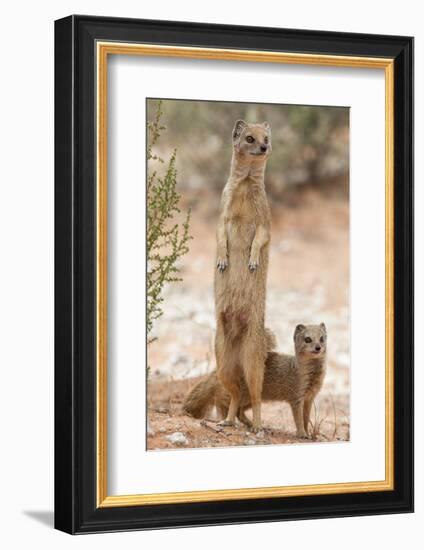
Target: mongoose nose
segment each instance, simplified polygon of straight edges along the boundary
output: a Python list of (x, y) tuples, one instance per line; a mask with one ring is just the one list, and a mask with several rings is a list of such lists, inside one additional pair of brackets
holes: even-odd
[(317, 352), (321, 350), (321, 346), (317, 345), (316, 344), (315, 349)]
[(262, 152), (265, 152), (267, 150), (267, 146), (265, 145), (261, 145), (260, 149), (261, 149)]

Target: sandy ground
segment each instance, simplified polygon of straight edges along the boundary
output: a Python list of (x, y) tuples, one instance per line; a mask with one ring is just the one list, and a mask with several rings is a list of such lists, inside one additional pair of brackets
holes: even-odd
[[(263, 403), (262, 414), (264, 421), (264, 428), (260, 434), (251, 433), (244, 425), (239, 424), (235, 427), (220, 427), (214, 417), (202, 420), (191, 418), (182, 412), (182, 403), (186, 394), (201, 377), (169, 382), (158, 382), (151, 385), (149, 397), (149, 410), (148, 449), (168, 449), (178, 447), (190, 448), (293, 443), (304, 443), (349, 440), (349, 403), (347, 394), (333, 396), (324, 390), (317, 399), (311, 415), (311, 440), (298, 439), (295, 434), (295, 426), (289, 405), (285, 403)], [(182, 434), (181, 444), (172, 443), (169, 439), (175, 433)]]
[[(300, 204), (274, 209), (267, 295), (267, 324), (277, 336), (278, 350), (293, 354), (293, 330), (297, 323), (326, 323), (328, 334), (328, 357), (326, 378), (312, 415), (315, 427), (314, 440), (324, 441), (349, 440), (349, 319), (348, 315), (349, 261), (348, 202), (339, 197), (329, 197), (310, 191), (303, 195)], [(284, 403), (271, 403), (263, 405), (263, 423), (266, 430), (258, 437), (248, 432), (244, 426), (221, 429), (213, 421), (204, 423), (182, 414), (181, 405), (186, 393), (200, 377), (215, 368), (213, 346), (215, 322), (213, 296), (213, 278), (215, 245), (213, 220), (197, 204), (193, 211), (191, 230), (194, 238), (190, 243), (190, 252), (181, 261), (182, 282), (168, 287), (165, 294), (164, 315), (155, 323), (154, 334), (158, 339), (149, 346), (148, 416), (149, 426), (148, 449), (183, 447), (205, 447), (299, 442), (294, 435), (294, 425), (289, 406)], [(183, 433), (180, 444), (173, 443), (166, 437), (176, 433)]]

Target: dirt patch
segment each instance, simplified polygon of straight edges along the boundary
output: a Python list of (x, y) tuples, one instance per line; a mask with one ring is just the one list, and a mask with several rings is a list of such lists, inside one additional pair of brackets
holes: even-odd
[[(222, 427), (217, 424), (217, 417), (204, 420), (195, 419), (182, 412), (182, 404), (185, 396), (201, 377), (187, 380), (178, 380), (171, 382), (157, 382), (150, 385), (148, 404), (148, 431), (147, 446), (149, 450), (184, 448), (195, 448), (281, 444), (349, 441), (349, 401), (347, 395), (334, 395), (327, 393), (319, 394), (311, 415), (311, 440), (296, 438), (294, 423), (289, 405), (285, 403), (264, 403), (262, 407), (263, 427), (262, 433), (254, 434), (241, 423), (234, 427)], [(181, 443), (173, 443), (172, 434), (182, 434)]]

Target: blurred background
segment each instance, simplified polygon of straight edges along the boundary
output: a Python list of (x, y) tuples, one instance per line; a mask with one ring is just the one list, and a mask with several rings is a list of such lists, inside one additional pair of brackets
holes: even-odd
[[(202, 197), (205, 191), (211, 191), (219, 196), (228, 176), (232, 152), (231, 143), (231, 133), (236, 120), (241, 119), (252, 122), (268, 121), (272, 128), (273, 153), (268, 161), (266, 183), (268, 195), (272, 206), (278, 207), (283, 198), (295, 200), (306, 187), (341, 196), (347, 199), (349, 160), (349, 108), (284, 105), (252, 104), (196, 101), (162, 100), (163, 120), (166, 130), (160, 140), (159, 148), (163, 154), (177, 148), (180, 191), (191, 191), (191, 200), (196, 202), (197, 194)], [(154, 119), (158, 100), (147, 100), (147, 120)], [(213, 216), (219, 203), (215, 201), (210, 207)]]
[[(216, 368), (213, 350), (215, 324), (213, 290), (215, 251), (215, 233), (221, 193), (228, 177), (232, 152), (232, 129), (237, 118), (252, 122), (269, 122), (272, 133), (272, 153), (267, 163), (265, 183), (272, 214), (272, 225), (267, 297), (267, 325), (277, 334), (278, 350), (293, 354), (293, 332), (296, 324), (325, 322), (328, 330), (328, 369), (325, 385), (317, 401), (317, 419), (321, 422), (318, 436), (325, 440), (349, 440), (349, 109), (340, 107), (253, 104), (174, 100), (163, 100), (161, 105), (163, 130), (153, 150), (166, 161), (148, 169), (162, 171), (176, 149), (177, 190), (181, 196), (181, 219), (191, 209), (189, 252), (178, 261), (182, 282), (168, 284), (164, 291), (163, 314), (154, 324), (152, 334), (157, 339), (148, 346), (149, 379), (148, 384), (149, 419), (152, 433), (148, 439), (148, 448), (166, 448), (174, 445), (165, 436), (175, 425), (158, 432), (154, 429), (163, 424), (163, 415), (183, 425), (189, 446), (207, 446), (244, 443), (240, 438), (232, 442), (206, 439), (194, 434), (193, 429), (180, 415), (181, 402), (185, 394), (200, 376)], [(285, 403), (265, 406), (265, 423), (290, 431), (294, 426)], [(158, 100), (147, 100), (147, 120), (153, 120), (157, 112)], [(286, 442), (284, 438), (273, 442)]]

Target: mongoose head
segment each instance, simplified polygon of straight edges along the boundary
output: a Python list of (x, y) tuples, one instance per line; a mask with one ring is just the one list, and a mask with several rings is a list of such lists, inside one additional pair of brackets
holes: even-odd
[(270, 125), (266, 122), (258, 124), (249, 124), (242, 120), (237, 120), (233, 130), (233, 145), (234, 151), (238, 156), (242, 156), (254, 161), (263, 161), (267, 159), (271, 151), (271, 130)]
[(324, 356), (326, 352), (327, 336), (326, 325), (322, 323), (318, 325), (305, 325), (301, 324), (297, 325), (294, 334), (294, 338), (296, 354), (305, 357), (316, 358)]

